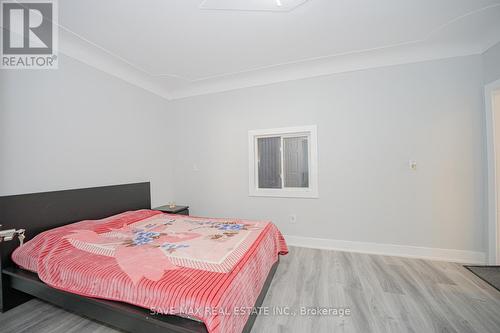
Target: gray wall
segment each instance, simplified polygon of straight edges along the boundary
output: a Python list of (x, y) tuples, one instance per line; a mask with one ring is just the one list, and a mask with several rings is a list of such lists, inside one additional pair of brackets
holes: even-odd
[(165, 124), (167, 101), (76, 61), (61, 55), (59, 70), (0, 70), (0, 195), (14, 194), (112, 184), (152, 180), (153, 204), (164, 203), (172, 197), (171, 183), (172, 175), (171, 162), (167, 154), (171, 148), (172, 142)]
[[(174, 163), (174, 191), (177, 202), (191, 204), (194, 215), (227, 216), (257, 219), (272, 219), (286, 235), (478, 251), (485, 251), (485, 172), (482, 76), (482, 60), (479, 55), (328, 76), (190, 98), (173, 102), (171, 108), (176, 125), (175, 140), (179, 147)], [(247, 130), (278, 127), (318, 124), (319, 166), (319, 199), (261, 198), (248, 197), (248, 167)], [(407, 164), (410, 159), (418, 161), (418, 171), (412, 171)], [(297, 214), (297, 224), (288, 223), (290, 214)]]
[(495, 81), (500, 79), (500, 43), (498, 43), (483, 54), (483, 63), (484, 83), (487, 84)]

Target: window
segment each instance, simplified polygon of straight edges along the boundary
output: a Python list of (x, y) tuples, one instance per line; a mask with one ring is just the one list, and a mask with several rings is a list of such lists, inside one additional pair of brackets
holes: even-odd
[(249, 195), (256, 196), (295, 197), (310, 198), (318, 198), (317, 171), (317, 141), (316, 126), (304, 126), (300, 127), (283, 128), (264, 130), (249, 130)]

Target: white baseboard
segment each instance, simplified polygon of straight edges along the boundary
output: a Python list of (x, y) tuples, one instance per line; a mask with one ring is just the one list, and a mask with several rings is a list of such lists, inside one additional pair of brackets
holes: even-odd
[(293, 246), (310, 248), (342, 251), (403, 257), (418, 258), (432, 260), (445, 261), (472, 264), (486, 264), (486, 254), (482, 252), (448, 249), (422, 247), (375, 243), (326, 239), (315, 238), (284, 235), (288, 245)]

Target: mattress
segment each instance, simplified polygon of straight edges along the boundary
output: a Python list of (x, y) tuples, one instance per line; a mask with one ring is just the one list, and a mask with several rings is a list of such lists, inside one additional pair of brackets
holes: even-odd
[(236, 219), (204, 218), (165, 214), (151, 209), (127, 212), (99, 220), (82, 221), (43, 232), (14, 251), (12, 259), (20, 267), (37, 273), (41, 280), (52, 287), (80, 295), (124, 302), (149, 309), (151, 313), (172, 314), (197, 319), (204, 322), (209, 332), (241, 332), (263, 287), (269, 271), (280, 255), (288, 253), (284, 238), (273, 223), (265, 221), (252, 221)]

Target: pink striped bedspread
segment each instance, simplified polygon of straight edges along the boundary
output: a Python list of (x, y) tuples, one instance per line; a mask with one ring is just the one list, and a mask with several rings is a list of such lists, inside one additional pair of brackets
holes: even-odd
[(14, 252), (12, 258), (20, 267), (37, 273), (40, 279), (52, 287), (81, 295), (130, 303), (158, 313), (182, 315), (203, 321), (209, 332), (241, 332), (260, 293), (271, 267), (278, 259), (278, 254), (286, 254), (288, 250), (283, 237), (275, 225), (269, 222), (228, 219), (201, 218), (166, 214), (151, 210), (128, 211), (105, 219), (82, 221), (41, 233)]

